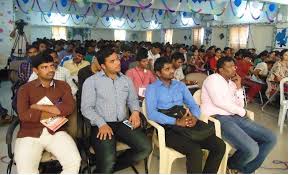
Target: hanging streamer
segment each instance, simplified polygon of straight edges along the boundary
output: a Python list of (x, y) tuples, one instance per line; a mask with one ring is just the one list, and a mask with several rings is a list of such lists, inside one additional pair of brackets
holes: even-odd
[[(129, 18), (126, 19), (126, 21), (129, 27), (132, 29), (136, 28), (136, 25), (133, 22), (131, 22), (131, 20)], [(133, 27), (130, 24), (130, 22), (134, 25)], [(128, 17), (128, 16), (127, 16)]]
[(111, 0), (107, 0), (107, 2), (108, 2), (112, 5), (118, 5), (122, 3), (123, 1), (124, 0), (120, 0), (115, 2)]
[(146, 5), (140, 2), (140, 0), (135, 0), (135, 1), (139, 6), (142, 10), (145, 9), (149, 8), (149, 6), (150, 8), (152, 4), (152, 0)]
[[(174, 10), (169, 7), (168, 6), (166, 0), (162, 0), (162, 2), (166, 9), (167, 10), (173, 13), (174, 12), (177, 10)], [(179, 0), (179, 3), (183, 2), (181, 1), (183, 0)]]
[[(21, 12), (25, 14), (29, 14), (29, 12), (28, 11), (24, 11), (21, 6), (19, 2), (19, 0), (16, 0), (16, 3), (18, 7), (21, 11)], [(34, 1), (35, 1), (36, 0), (34, 0)], [(34, 2), (33, 1), (33, 3), (34, 3)]]
[[(123, 7), (123, 9), (120, 16), (117, 18), (122, 18), (124, 16), (125, 10), (125, 6), (121, 6)], [(112, 11), (112, 17), (115, 18), (116, 18), (114, 14), (113, 13)]]
[(247, 10), (248, 5), (249, 1), (246, 1), (246, 5), (242, 15), (238, 17), (235, 11), (234, 10), (233, 3), (232, 5), (232, 0), (230, 0), (230, 4), (231, 10), (234, 16), (240, 19), (244, 16)]
[(264, 8), (265, 4), (263, 1), (262, 8), (260, 10), (259, 16), (258, 17), (254, 17), (254, 16), (251, 9), (251, 4), (249, 4), (250, 12), (251, 16), (254, 20), (258, 20), (261, 16), (261, 14)]
[(148, 22), (150, 22), (152, 19), (155, 13), (155, 10), (153, 10), (152, 13), (151, 18), (148, 20), (145, 19), (143, 12), (141, 12), (141, 14), (143, 21)]
[(103, 22), (103, 17), (101, 17), (101, 20), (100, 20), (103, 26), (107, 28), (108, 28), (112, 25), (111, 24), (109, 20), (109, 25), (107, 27)]

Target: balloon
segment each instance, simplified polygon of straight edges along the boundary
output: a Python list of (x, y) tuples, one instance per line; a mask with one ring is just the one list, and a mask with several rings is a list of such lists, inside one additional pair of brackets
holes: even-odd
[(269, 6), (269, 10), (272, 12), (275, 10), (276, 6), (275, 4), (271, 3)]
[(80, 16), (78, 15), (76, 15), (76, 19), (79, 19)]
[(23, 0), (24, 3), (27, 4), (29, 0)]
[(186, 17), (187, 15), (187, 13), (185, 12), (183, 12), (183, 16)]
[(241, 4), (243, 2), (241, 1), (243, 0), (235, 0), (234, 3), (238, 8)]
[(136, 9), (135, 7), (131, 7), (131, 12), (134, 13)]
[(51, 12), (48, 12), (47, 16), (50, 17), (51, 17)]
[(198, 0), (192, 0), (192, 2), (196, 3)]
[(106, 17), (106, 21), (109, 21), (109, 17)]
[(158, 11), (159, 16), (160, 14), (161, 16), (163, 12), (160, 8)]
[(67, 0), (61, 0), (61, 5), (64, 7), (66, 7), (67, 3)]
[(102, 8), (102, 4), (100, 3), (98, 3), (97, 6), (98, 9), (101, 9)]

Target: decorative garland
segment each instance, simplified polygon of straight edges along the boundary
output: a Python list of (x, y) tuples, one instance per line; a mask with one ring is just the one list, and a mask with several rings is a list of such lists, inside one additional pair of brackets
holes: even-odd
[[(119, 18), (122, 18), (124, 16), (125, 10), (126, 9), (124, 5), (123, 8), (123, 9)], [(113, 18), (116, 18), (114, 14), (112, 13), (114, 12), (111, 13)]]
[(261, 14), (265, 6), (265, 5), (264, 1), (262, 4), (262, 8), (260, 10), (259, 16), (258, 17), (254, 17), (251, 9), (251, 4), (249, 4), (250, 12), (251, 16), (254, 20), (258, 20), (261, 16)]
[(141, 0), (135, 0), (135, 1), (139, 6), (142, 10), (146, 9), (152, 6), (152, 0), (146, 5), (144, 5), (144, 4), (139, 1)]
[(152, 19), (155, 13), (155, 10), (153, 10), (152, 13), (150, 20), (146, 20), (143, 14), (143, 12), (141, 12), (141, 14), (143, 21), (148, 22), (150, 22)]
[[(166, 9), (167, 10), (173, 13), (174, 12), (177, 10), (174, 10), (169, 7), (168, 6), (166, 0), (161, 0), (163, 4)], [(179, 0), (179, 3), (183, 2), (181, 1), (183, 0)]]
[(120, 0), (115, 2), (111, 0), (105, 0), (112, 5), (118, 5), (122, 3), (123, 1), (124, 0)]
[(246, 13), (249, 1), (247, 0), (246, 3), (246, 5), (243, 13), (239, 18), (233, 8), (232, 1), (233, 0), (230, 0), (230, 4), (231, 10), (234, 16), (240, 19), (243, 18), (243, 17), (245, 14)]
[[(24, 11), (20, 5), (19, 0), (16, 0), (16, 3), (17, 5), (21, 11), (21, 12), (25, 14), (29, 14), (29, 12), (28, 11)], [(36, 0), (34, 0), (34, 1), (35, 1)]]

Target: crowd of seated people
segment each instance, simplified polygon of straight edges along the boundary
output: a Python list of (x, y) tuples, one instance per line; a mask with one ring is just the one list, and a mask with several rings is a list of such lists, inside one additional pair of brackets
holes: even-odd
[[(225, 151), (224, 141), (212, 133), (198, 140), (182, 135), (180, 131), (190, 132), (194, 127), (211, 128), (199, 120), (201, 112), (209, 116), (213, 116), (221, 122), (222, 133), (225, 140), (233, 144), (237, 151), (229, 160), (228, 167), (244, 173), (251, 173), (259, 168), (276, 143), (276, 137), (271, 131), (252, 121), (246, 117), (242, 86), (248, 86), (247, 100), (251, 103), (259, 91), (265, 90), (268, 98), (277, 90), (278, 84), (288, 73), (288, 53), (287, 49), (280, 52), (274, 51), (270, 52), (264, 51), (257, 55), (255, 49), (240, 49), (235, 53), (233, 48), (227, 47), (223, 49), (212, 46), (207, 49), (203, 46), (199, 47), (180, 44), (94, 40), (89, 40), (82, 42), (73, 40), (69, 41), (48, 39), (39, 39), (27, 47), (26, 60), (19, 67), (18, 76), (23, 85), (19, 89), (17, 99), (17, 110), (21, 124), (15, 147), (15, 158), (18, 173), (38, 173), (38, 166), (42, 151), (47, 150), (56, 156), (63, 168), (63, 172), (78, 173), (80, 162), (80, 155), (75, 144), (69, 135), (62, 129), (52, 132), (40, 124), (39, 120), (55, 116), (68, 116), (74, 112), (75, 102), (79, 103), (81, 114), (90, 121), (92, 128), (90, 140), (96, 156), (96, 166), (95, 173), (111, 173), (125, 168), (149, 156), (152, 148), (150, 140), (141, 129), (141, 106), (144, 99), (146, 100), (148, 118), (160, 124), (166, 129), (166, 145), (186, 155), (186, 165), (188, 173), (217, 173), (220, 164)], [(202, 88), (202, 103), (201, 108), (196, 104), (192, 96), (194, 92), (190, 91), (187, 86), (198, 83), (195, 81), (188, 81), (185, 75), (196, 72), (209, 75)], [(129, 145), (130, 149), (117, 156), (116, 151), (116, 141), (121, 141)], [(44, 95), (54, 102), (51, 106), (36, 104)], [(210, 153), (202, 170), (202, 149), (208, 149)], [(177, 109), (186, 111), (183, 115), (172, 117), (167, 111)], [(131, 129), (123, 124), (126, 120), (131, 124)], [(187, 109), (181, 109), (182, 104), (187, 104)], [(81, 98), (75, 98), (77, 91)], [(260, 135), (268, 138), (263, 141)], [(30, 161), (22, 161), (28, 157)]]

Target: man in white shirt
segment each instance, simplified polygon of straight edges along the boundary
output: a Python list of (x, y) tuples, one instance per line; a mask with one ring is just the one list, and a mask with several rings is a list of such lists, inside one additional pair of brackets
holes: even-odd
[[(65, 68), (60, 66), (58, 66), (59, 62), (58, 56), (56, 51), (52, 50), (48, 50), (47, 53), (52, 57), (56, 67), (56, 69), (54, 77), (55, 80), (59, 80), (64, 81), (69, 84), (70, 87), (72, 91), (72, 94), (75, 98), (76, 93), (78, 89), (76, 85), (73, 81), (69, 71)], [(29, 82), (34, 80), (38, 78), (37, 74), (34, 72), (33, 72), (30, 77), (28, 81)]]
[(267, 60), (258, 64), (257, 65), (254, 70), (251, 80), (257, 82), (261, 84), (266, 84), (265, 81), (267, 76), (269, 72), (273, 66), (275, 62), (271, 60)]
[(155, 61), (156, 61), (156, 59), (160, 57), (161, 47), (162, 47), (160, 43), (153, 43), (152, 46), (153, 47), (149, 50), (148, 55), (149, 63), (150, 61), (151, 70), (153, 70), (153, 66)]
[(211, 75), (204, 81), (202, 89), (201, 102), (202, 100), (201, 110), (205, 115), (212, 116), (219, 120), (221, 124), (222, 133), (222, 137), (235, 147), (237, 151), (228, 159), (228, 166), (230, 169), (234, 169), (246, 174), (252, 173), (261, 166), (263, 162), (270, 152), (276, 143), (276, 136), (271, 131), (252, 121), (246, 116), (246, 111), (244, 108), (244, 98), (240, 76), (236, 74), (236, 67), (233, 58), (229, 57), (223, 57), (217, 61), (217, 73)]

